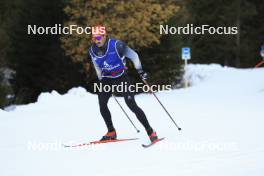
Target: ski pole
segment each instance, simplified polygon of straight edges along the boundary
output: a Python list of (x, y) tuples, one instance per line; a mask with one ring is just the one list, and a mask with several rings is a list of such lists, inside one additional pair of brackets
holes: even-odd
[(124, 113), (125, 115), (133, 126), (137, 132), (138, 133), (141, 131), (138, 129), (137, 128), (132, 121), (126, 112), (121, 105), (117, 99), (114, 95), (112, 95), (117, 103)]
[[(157, 96), (152, 90), (151, 92), (157, 100), (167, 114), (175, 125), (180, 132), (181, 129), (177, 124), (170, 114), (161, 102)], [(146, 80), (143, 80), (144, 83), (149, 87), (150, 87)]]
[(264, 65), (264, 59), (258, 63), (255, 67), (255, 68), (260, 67), (263, 63)]

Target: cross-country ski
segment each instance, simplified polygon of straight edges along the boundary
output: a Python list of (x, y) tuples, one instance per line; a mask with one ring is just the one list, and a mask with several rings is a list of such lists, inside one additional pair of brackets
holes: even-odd
[(62, 146), (68, 148), (81, 147), (93, 145), (100, 144), (112, 143), (119, 142), (129, 141), (133, 140), (137, 140), (139, 138), (127, 138), (125, 139), (119, 139), (105, 140), (101, 141), (103, 140), (98, 140), (85, 143), (77, 144), (72, 145), (62, 144)]

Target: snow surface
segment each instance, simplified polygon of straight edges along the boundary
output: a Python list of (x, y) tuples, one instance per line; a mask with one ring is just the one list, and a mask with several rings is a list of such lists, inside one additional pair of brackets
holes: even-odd
[(156, 176), (161, 175), (172, 176), (176, 175), (183, 176), (190, 175), (201, 176), (212, 175), (216, 176), (241, 175), (260, 176), (264, 175), (264, 142), (263, 138), (264, 130), (264, 112), (263, 108), (264, 102), (264, 69), (239, 69), (223, 67), (216, 65), (189, 65), (185, 76), (189, 79), (192, 87), (185, 89), (179, 89), (168, 92), (156, 93), (183, 130), (179, 133), (160, 106), (151, 94), (136, 95), (136, 100), (145, 112), (151, 124), (160, 137), (166, 137), (166, 139), (152, 147), (147, 149), (141, 147), (141, 143), (148, 143), (147, 136), (142, 127), (133, 114), (126, 107), (122, 98), (118, 98), (134, 122), (142, 132), (137, 134), (114, 100), (110, 98), (109, 105), (118, 134), (119, 138), (139, 137), (139, 140), (86, 147), (66, 149), (61, 147), (61, 143), (68, 144), (81, 143), (100, 138), (106, 131), (105, 125), (100, 115), (99, 110), (97, 96), (89, 93), (81, 87), (71, 89), (66, 95), (61, 95), (54, 91), (50, 93), (42, 93), (36, 103), (26, 105), (9, 107), (6, 111), (0, 110), (0, 176), (36, 176), (58, 175), (71, 176), (75, 175), (108, 176), (144, 176), (149, 175)]

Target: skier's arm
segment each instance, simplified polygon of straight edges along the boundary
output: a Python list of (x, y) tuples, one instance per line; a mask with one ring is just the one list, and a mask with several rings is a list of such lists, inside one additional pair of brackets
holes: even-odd
[(92, 58), (92, 60), (93, 64), (98, 78), (100, 81), (102, 78), (101, 74), (102, 76), (101, 71), (101, 70), (96, 64)]
[(138, 55), (134, 50), (127, 46), (126, 47), (124, 52), (124, 56), (130, 59), (133, 63), (135, 68), (139, 71), (143, 70), (142, 69), (142, 66)]
[(120, 41), (118, 41), (117, 45), (117, 49), (120, 56), (122, 57), (124, 56), (129, 59), (133, 62), (134, 66), (138, 71), (141, 70), (142, 70), (142, 66), (138, 55), (134, 50), (127, 46), (124, 42)]
[(90, 59), (91, 59), (95, 69), (98, 79), (101, 80), (102, 78), (101, 70), (97, 65), (90, 54), (88, 50), (87, 59), (86, 59), (87, 61), (90, 55)]
[(118, 41), (117, 45), (117, 49), (119, 54), (121, 57), (125, 57), (129, 59), (133, 62), (134, 66), (137, 70), (137, 71), (139, 74), (142, 80), (146, 80), (148, 78), (148, 74), (147, 73), (143, 71), (141, 63), (138, 55), (134, 50), (129, 47), (124, 43), (120, 41)]

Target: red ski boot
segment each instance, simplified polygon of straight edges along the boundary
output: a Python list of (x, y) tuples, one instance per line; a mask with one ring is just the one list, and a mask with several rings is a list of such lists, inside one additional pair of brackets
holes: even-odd
[(150, 141), (153, 142), (157, 140), (158, 138), (158, 137), (155, 131), (154, 130), (151, 134), (150, 136), (149, 134)]
[(100, 141), (111, 140), (113, 140), (117, 139), (117, 135), (115, 131), (111, 131), (113, 132), (109, 132), (104, 135)]

